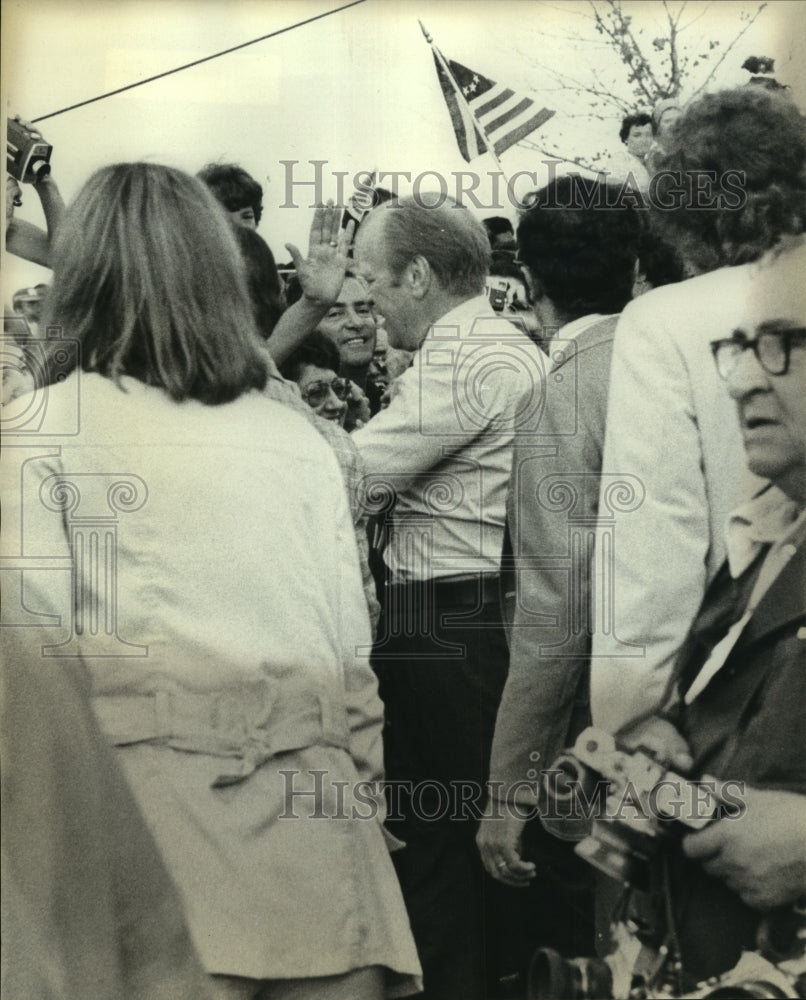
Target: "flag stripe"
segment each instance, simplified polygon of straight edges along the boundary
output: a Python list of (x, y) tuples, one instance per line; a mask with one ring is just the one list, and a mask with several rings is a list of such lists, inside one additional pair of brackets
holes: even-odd
[(484, 133), (491, 139), (496, 140), (516, 129), (527, 120), (534, 116), (538, 110), (531, 102), (529, 106), (494, 130), (487, 127)]
[[(478, 116), (479, 120), (492, 119), (519, 103), (523, 98), (519, 95), (512, 94), (495, 108), (483, 115)], [(471, 102), (471, 109), (474, 109), (474, 105)]]
[(461, 107), (460, 112), (462, 116), (463, 123), (466, 134), (469, 140), (470, 150), (470, 159), (487, 152), (488, 148), (486, 143), (478, 128), (473, 116), (469, 114), (465, 108)]
[(498, 130), (501, 126), (506, 124), (519, 116), (524, 111), (533, 106), (533, 102), (527, 98), (523, 98), (516, 106), (507, 111), (497, 118), (484, 125), (488, 135)]
[[(463, 143), (467, 154), (464, 158), (468, 161), (486, 152), (488, 148), (478, 128), (478, 123), (465, 105), (459, 101), (455, 93), (451, 88), (451, 100), (456, 109), (459, 119), (459, 126), (463, 134)], [(445, 83), (450, 86), (449, 80)], [(455, 132), (457, 127), (455, 122)]]
[(494, 150), (497, 156), (503, 154), (502, 153), (548, 121), (556, 113), (552, 110), (543, 108), (532, 118), (494, 143)]
[(515, 94), (511, 89), (504, 89), (491, 100), (487, 100), (487, 94), (482, 95), (481, 99), (485, 102), (479, 105), (474, 102), (470, 102), (475, 114), (480, 117), (494, 110)]

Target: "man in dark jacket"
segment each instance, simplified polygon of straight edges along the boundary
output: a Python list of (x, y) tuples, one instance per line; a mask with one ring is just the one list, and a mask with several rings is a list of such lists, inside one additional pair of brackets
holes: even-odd
[(806, 698), (806, 395), (806, 297), (801, 278), (806, 256), (803, 237), (796, 246), (760, 261), (757, 290), (742, 327), (711, 343), (717, 368), (736, 404), (750, 471), (772, 482), (734, 512), (728, 523), (728, 559), (713, 580), (675, 665), (670, 692), (662, 712), (630, 727), (623, 740), (632, 746), (641, 744), (699, 777), (743, 783), (745, 808), (739, 818), (724, 818), (685, 838), (670, 884), (684, 971), (694, 981), (723, 973), (735, 965), (743, 949), (753, 950), (762, 915), (793, 904), (806, 893), (806, 730), (802, 721)]

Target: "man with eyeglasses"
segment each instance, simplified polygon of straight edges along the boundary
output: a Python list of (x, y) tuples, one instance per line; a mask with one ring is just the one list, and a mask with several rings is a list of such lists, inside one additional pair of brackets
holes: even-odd
[(679, 655), (662, 712), (631, 726), (621, 737), (628, 746), (642, 745), (695, 776), (742, 783), (744, 813), (737, 818), (722, 819), (685, 838), (671, 884), (684, 970), (696, 980), (725, 972), (737, 962), (742, 949), (753, 950), (761, 915), (792, 906), (806, 894), (806, 730), (803, 717), (806, 704), (806, 347), (806, 293), (802, 281), (806, 260), (806, 243), (802, 238), (798, 246), (760, 262), (755, 289), (741, 327), (710, 344), (717, 370), (737, 408), (747, 462), (753, 472), (771, 482), (732, 513), (727, 526), (727, 558), (711, 585)]
[[(338, 404), (345, 402), (350, 392), (350, 380), (335, 376), (334, 377), (300, 384), (300, 389), (303, 400), (317, 413), (326, 419), (330, 419), (340, 422), (339, 415), (332, 416), (326, 412), (322, 412), (322, 408), (332, 399)], [(340, 410), (340, 406), (336, 405), (336, 411)]]

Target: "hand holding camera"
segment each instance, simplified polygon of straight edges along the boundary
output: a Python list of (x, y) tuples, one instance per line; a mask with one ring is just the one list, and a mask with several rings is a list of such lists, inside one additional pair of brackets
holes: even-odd
[[(51, 243), (58, 228), (65, 209), (64, 203), (52, 175), (50, 162), (52, 147), (32, 124), (16, 116), (7, 120), (7, 196), (6, 219), (6, 251), (44, 267), (51, 267)], [(36, 192), (42, 207), (47, 227), (46, 231), (26, 220), (15, 218), (14, 209), (22, 205), (21, 183), (31, 184)]]
[(806, 796), (792, 792), (746, 788), (744, 793), (745, 811), (740, 822), (716, 823), (701, 831), (685, 837), (682, 844), (684, 852), (689, 858), (699, 861), (708, 873), (721, 880), (749, 906), (758, 910), (767, 910), (794, 902), (806, 894), (806, 841), (803, 834), (806, 829)]
[(8, 119), (7, 128), (7, 172), (19, 182), (36, 184), (49, 175), (52, 146), (44, 140), (41, 134), (33, 125), (17, 116)]
[(689, 747), (684, 738), (669, 720), (657, 715), (650, 715), (631, 724), (618, 733), (618, 744), (625, 749), (634, 751), (641, 748), (650, 754), (656, 761), (687, 774), (691, 770), (693, 763)]
[[(652, 1000), (671, 997), (716, 1000), (806, 996), (806, 909), (793, 904), (806, 893), (806, 855), (802, 835), (806, 813), (806, 796), (788, 791), (748, 789), (743, 782), (687, 779), (668, 768), (690, 773), (693, 761), (684, 739), (669, 721), (655, 715), (636, 723), (617, 738), (591, 727), (580, 734), (573, 748), (564, 753), (549, 772), (561, 778), (550, 787), (560, 824), (576, 817), (582, 804), (593, 819), (588, 836), (575, 848), (590, 864), (624, 885), (625, 893), (611, 920), (613, 951), (605, 958), (565, 959), (552, 949), (538, 949), (529, 968), (528, 1000), (566, 1000), (570, 998)], [(749, 906), (765, 913), (759, 923), (755, 951), (744, 950), (735, 967), (699, 983), (690, 975), (678, 945), (674, 898), (685, 886), (669, 881), (670, 861), (682, 844), (682, 852), (724, 883)]]

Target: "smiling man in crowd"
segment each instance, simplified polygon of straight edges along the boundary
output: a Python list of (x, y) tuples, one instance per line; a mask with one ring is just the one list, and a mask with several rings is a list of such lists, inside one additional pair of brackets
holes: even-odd
[(346, 276), (337, 300), (330, 308), (316, 328), (331, 340), (338, 350), (340, 360), (339, 375), (350, 380), (366, 394), (370, 404), (370, 412), (374, 415), (380, 408), (380, 393), (368, 377), (376, 346), (376, 321), (373, 311), (373, 304), (367, 284), (351, 271)]

